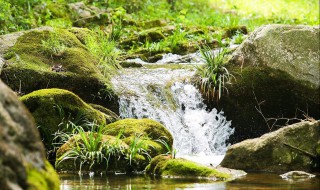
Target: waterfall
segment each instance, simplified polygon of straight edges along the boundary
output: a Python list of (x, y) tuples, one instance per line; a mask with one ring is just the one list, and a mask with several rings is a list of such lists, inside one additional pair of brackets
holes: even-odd
[(222, 112), (219, 112), (215, 109), (207, 111), (199, 90), (188, 81), (196, 72), (192, 69), (173, 69), (160, 68), (156, 69), (140, 68), (136, 69), (125, 69), (117, 76), (112, 79), (112, 82), (116, 91), (120, 97), (120, 116), (123, 118), (151, 118), (163, 124), (170, 131), (174, 138), (174, 147), (177, 151), (177, 155), (220, 155), (225, 153), (227, 146), (226, 141), (234, 131), (231, 127), (231, 122), (226, 120)]

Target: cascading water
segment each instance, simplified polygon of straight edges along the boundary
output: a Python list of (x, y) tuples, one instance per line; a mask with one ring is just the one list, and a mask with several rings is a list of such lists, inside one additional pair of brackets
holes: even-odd
[(123, 118), (150, 118), (158, 121), (168, 128), (174, 138), (174, 147), (177, 151), (177, 155), (219, 155), (224, 154), (227, 148), (226, 141), (234, 131), (231, 127), (231, 122), (226, 120), (222, 112), (219, 112), (215, 109), (207, 111), (200, 92), (187, 80), (194, 75), (195, 71), (186, 69), (176, 69), (174, 70), (162, 68), (155, 69), (139, 68), (137, 69), (124, 69), (121, 74), (113, 78), (112, 82), (116, 91), (120, 94), (120, 116)]

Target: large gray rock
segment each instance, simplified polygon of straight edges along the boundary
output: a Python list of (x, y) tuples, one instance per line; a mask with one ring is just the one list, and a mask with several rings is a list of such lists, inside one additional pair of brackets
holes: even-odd
[(219, 102), (208, 102), (209, 107), (222, 109), (229, 120), (232, 120), (232, 124), (235, 129), (234, 135), (230, 136), (229, 142), (233, 144), (249, 138), (255, 138), (277, 129), (281, 126), (291, 124), (305, 118), (305, 116), (320, 120), (320, 102), (319, 85), (320, 81), (319, 42), (319, 28), (308, 26), (268, 25), (256, 29), (237, 49), (233, 54), (230, 64), (227, 65), (229, 70), (236, 78), (231, 85), (226, 85), (229, 93), (224, 93)]
[(36, 127), (31, 114), (26, 109), (16, 96), (15, 93), (0, 81), (0, 185), (1, 189), (8, 190), (32, 189), (37, 190), (59, 190), (59, 180), (57, 175), (50, 164), (45, 159), (45, 152)]
[(317, 167), (319, 167), (319, 156), (316, 151), (317, 142), (320, 140), (320, 121), (310, 122), (306, 121), (284, 127), (276, 131), (264, 135), (259, 138), (251, 139), (240, 142), (229, 147), (225, 157), (222, 162), (221, 166), (230, 168), (239, 169), (247, 171), (257, 171), (280, 172), (286, 172), (294, 170), (311, 171)]
[(256, 65), (258, 66), (263, 65), (284, 71), (296, 79), (309, 82), (314, 88), (319, 88), (320, 82), (320, 49), (319, 26), (315, 27), (308, 26), (274, 25), (267, 25), (259, 28), (254, 31), (241, 45), (234, 53), (235, 61), (240, 64), (251, 65)]

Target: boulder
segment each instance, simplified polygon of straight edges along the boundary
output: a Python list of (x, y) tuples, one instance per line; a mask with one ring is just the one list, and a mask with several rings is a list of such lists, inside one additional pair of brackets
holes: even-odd
[(308, 172), (314, 170), (320, 166), (319, 155), (316, 154), (316, 149), (317, 143), (320, 138), (320, 121), (308, 122), (310, 121), (306, 121), (287, 126), (275, 131), (264, 135), (259, 138), (249, 139), (233, 145), (229, 147), (225, 156), (220, 166), (248, 171), (282, 172), (286, 172), (294, 170), (299, 170)]
[(38, 90), (23, 96), (20, 99), (26, 106), (32, 114), (40, 131), (42, 137), (47, 150), (52, 150), (52, 141), (54, 137), (53, 134), (58, 131), (71, 132), (73, 129), (69, 126), (71, 122), (76, 125), (80, 125), (88, 121), (90, 122), (94, 122), (99, 125), (100, 124), (106, 124), (115, 121), (113, 117), (94, 108), (86, 103), (76, 95), (71, 92), (66, 90), (53, 88), (54, 89), (46, 89)]
[[(85, 144), (83, 138), (87, 138), (82, 133), (73, 135), (58, 149), (57, 154), (56, 168), (59, 170), (75, 172), (80, 169), (81, 162), (83, 162), (81, 169), (83, 171), (91, 171), (124, 172), (143, 171), (149, 163), (150, 159), (161, 154), (165, 154), (172, 151), (172, 146), (173, 142), (172, 135), (168, 132), (164, 126), (157, 122), (149, 119), (124, 119), (108, 125), (102, 128), (102, 130), (98, 132), (91, 131), (86, 133), (88, 141), (92, 142), (97, 138), (102, 139), (98, 142), (95, 143), (99, 146), (91, 146), (93, 147), (98, 147), (94, 150)], [(64, 159), (69, 153), (73, 154), (74, 150), (79, 155), (90, 155), (90, 152), (94, 152), (95, 156), (99, 151), (102, 155), (102, 161), (97, 159), (92, 166), (90, 166), (91, 160), (82, 156), (74, 156), (75, 159)], [(112, 154), (107, 154), (108, 151), (112, 151)], [(84, 148), (78, 148), (79, 146)], [(90, 134), (95, 136), (90, 136)]]
[(180, 158), (174, 159), (169, 155), (159, 155), (151, 160), (150, 164), (148, 165), (146, 169), (146, 173), (165, 177), (176, 178), (205, 178), (210, 179), (216, 181), (221, 181), (226, 180), (231, 178), (231, 175), (230, 175), (226, 173), (219, 172), (219, 171), (212, 168), (201, 165), (197, 163)]
[(271, 68), (278, 69), (287, 73), (297, 80), (301, 80), (306, 84), (319, 89), (320, 81), (320, 51), (319, 47), (320, 41), (319, 37), (320, 33), (319, 26), (312, 27), (312, 26), (267, 25), (259, 28), (254, 31), (250, 35), (233, 54), (234, 62), (244, 66), (248, 65), (255, 66), (259, 66), (263, 65)]
[(320, 70), (319, 53), (319, 29), (315, 27), (303, 26), (268, 25), (257, 29), (235, 50), (230, 61), (227, 65), (228, 70), (234, 75), (236, 80), (232, 81), (231, 85), (226, 85), (228, 92), (223, 93), (219, 101), (208, 101), (209, 107), (214, 107), (223, 110), (228, 120), (232, 120), (232, 125), (236, 130), (229, 140), (230, 143), (236, 143), (246, 139), (258, 137), (268, 132), (276, 130), (281, 126), (291, 124), (307, 117), (316, 119), (320, 119), (320, 113), (319, 74)]
[(118, 104), (113, 101), (116, 96), (107, 84), (109, 82), (103, 75), (98, 68), (99, 59), (90, 53), (83, 42), (86, 35), (93, 34), (84, 29), (72, 29), (68, 30), (60, 29), (54, 29), (50, 27), (44, 27), (19, 33), (5, 35), (0, 37), (0, 57), (2, 53), (5, 60), (3, 68), (1, 69), (0, 78), (10, 87), (21, 94), (25, 94), (37, 90), (45, 88), (60, 88), (69, 90), (74, 92), (86, 101), (90, 103), (97, 103), (108, 107), (114, 111), (118, 111)]
[(10, 190), (24, 189), (33, 190), (59, 190), (59, 180), (58, 176), (51, 165), (46, 161), (44, 147), (41, 142), (40, 137), (31, 114), (28, 111), (18, 99), (14, 92), (7, 87), (1, 80), (0, 82), (0, 185), (1, 189)]

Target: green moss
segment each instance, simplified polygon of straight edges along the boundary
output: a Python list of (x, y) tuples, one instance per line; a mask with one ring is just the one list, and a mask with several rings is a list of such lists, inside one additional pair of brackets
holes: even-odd
[(59, 178), (57, 174), (53, 168), (47, 160), (45, 163), (45, 168), (42, 170), (37, 169), (32, 167), (27, 167), (27, 182), (28, 186), (27, 190), (58, 190), (60, 189), (60, 185)]
[[(70, 90), (76, 93), (82, 98), (87, 101), (98, 103), (107, 106), (109, 102), (106, 96), (110, 98), (115, 96), (112, 90), (107, 86), (109, 82), (101, 73), (97, 65), (99, 61), (96, 57), (89, 52), (84, 44), (79, 40), (83, 40), (82, 36), (91, 34), (87, 29), (74, 28), (69, 31), (64, 29), (54, 29), (50, 27), (27, 32), (18, 38), (14, 46), (8, 50), (5, 57), (7, 58), (8, 66), (2, 70), (1, 79), (13, 89), (25, 93), (29, 93), (33, 91), (45, 88), (61, 88)], [(56, 72), (55, 67), (62, 68)], [(102, 90), (109, 93), (101, 93)]]
[(100, 105), (94, 104), (88, 104), (91, 106), (95, 109), (100, 111), (108, 116), (110, 116), (106, 118), (108, 119), (107, 120), (110, 122), (108, 123), (112, 123), (119, 120), (120, 118), (117, 114), (110, 110)]
[(138, 134), (148, 137), (153, 140), (162, 139), (160, 138), (165, 138), (167, 142), (171, 147), (173, 143), (173, 138), (169, 131), (161, 124), (153, 120), (149, 119), (124, 119), (108, 125), (103, 129), (103, 130), (105, 134), (113, 135), (117, 135), (122, 129), (124, 137), (129, 137)]
[(81, 28), (73, 27), (69, 29), (68, 30), (68, 31), (74, 34), (78, 39), (81, 43), (85, 44), (86, 38), (90, 37), (91, 36), (95, 35), (96, 34), (92, 31), (86, 28)]
[(165, 37), (161, 31), (161, 28), (152, 28), (154, 29), (145, 30), (140, 32), (139, 35), (139, 41), (142, 42), (148, 41), (151, 42), (157, 42), (163, 39), (165, 39)]
[[(99, 124), (103, 124), (107, 122), (107, 115), (93, 108), (73, 93), (69, 91), (60, 89), (52, 88), (54, 89), (46, 89), (35, 91), (20, 98), (20, 99), (26, 106), (30, 111), (34, 117), (36, 122), (37, 126), (40, 126), (41, 135), (44, 139), (46, 147), (51, 146), (50, 137), (54, 133), (59, 130), (73, 130), (71, 129), (65, 129), (61, 128), (65, 125), (59, 126), (62, 121), (70, 120), (74, 122), (85, 122), (83, 121), (78, 121), (82, 118), (85, 118), (90, 121), (94, 121)], [(49, 139), (45, 138), (48, 137)]]
[(123, 135), (122, 138), (127, 144), (131, 144), (136, 136), (140, 136), (144, 141), (145, 145), (143, 148), (148, 151), (151, 157), (156, 156), (160, 154), (164, 154), (168, 152), (167, 147), (156, 140), (161, 139), (165, 140), (171, 149), (172, 149), (173, 142), (173, 138), (169, 131), (165, 127), (159, 123), (153, 120), (149, 119), (124, 119), (119, 121), (118, 121), (108, 125), (101, 131), (105, 134), (116, 136), (121, 130)]
[(225, 180), (231, 177), (229, 174), (224, 174), (226, 173), (219, 172), (215, 169), (204, 166), (201, 165), (194, 162), (183, 159), (171, 159), (170, 157), (161, 155), (152, 159), (151, 163), (150, 164), (147, 168), (147, 172), (163, 176), (184, 177), (205, 177), (214, 178), (217, 180)]
[(246, 26), (231, 26), (233, 27), (229, 27), (225, 29), (225, 33), (223, 34), (223, 38), (231, 38), (237, 34), (241, 33), (242, 34), (248, 34), (248, 30)]

